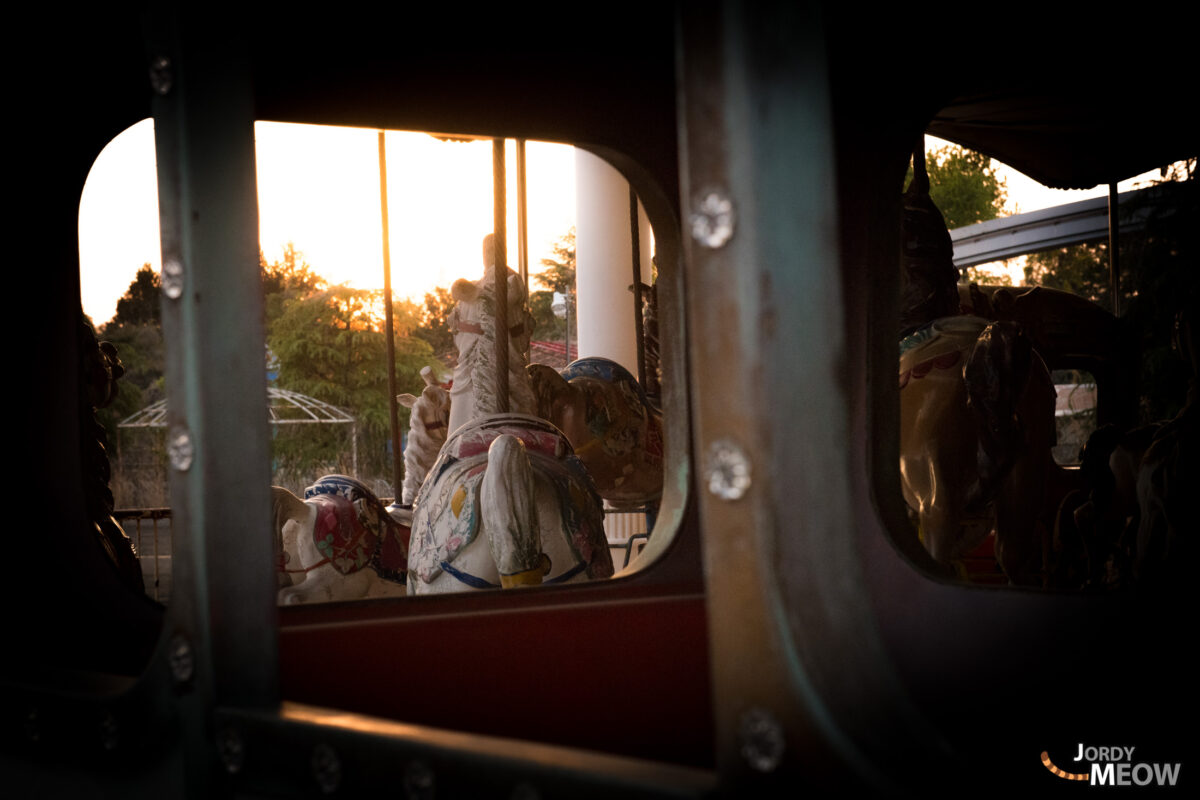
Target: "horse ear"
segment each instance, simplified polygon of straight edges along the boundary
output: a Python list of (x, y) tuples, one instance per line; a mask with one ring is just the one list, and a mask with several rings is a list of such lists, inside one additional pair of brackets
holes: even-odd
[(479, 287), (473, 282), (464, 278), (460, 278), (453, 283), (451, 289), (451, 295), (456, 301), (463, 302), (474, 302), (477, 298), (479, 294)]
[(418, 399), (413, 394), (405, 393), (396, 396), (397, 402), (406, 407), (411, 409)]

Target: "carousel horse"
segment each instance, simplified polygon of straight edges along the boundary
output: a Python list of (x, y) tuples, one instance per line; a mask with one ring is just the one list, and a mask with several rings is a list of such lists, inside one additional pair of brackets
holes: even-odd
[[(532, 415), (536, 404), (517, 333), (510, 335), (508, 375), (496, 375), (494, 302), (491, 282), (495, 273), (490, 236), (484, 241), (485, 278), (480, 282), (456, 281), (452, 293), (459, 302), (450, 318), (460, 355), (451, 393), (450, 435), (415, 500), (408, 568), (409, 594), (421, 594), (586, 580), (612, 575), (613, 568), (602, 524), (601, 499), (566, 437), (553, 425)], [(509, 269), (509, 319), (526, 319), (524, 286)], [(509, 409), (502, 408), (498, 380), (508, 381)]]
[(914, 157), (914, 180), (904, 195), (901, 339), (899, 366), (900, 408), (900, 474), (904, 499), (919, 521), (918, 536), (935, 561), (949, 567), (984, 540), (994, 526), (996, 558), (1010, 580), (1020, 583), (1040, 582), (1045, 539), (1034, 532), (1044, 499), (1046, 480), (1053, 462), (1055, 391), (1047, 368), (1018, 323), (959, 315), (958, 270), (953, 266), (951, 241), (942, 216), (929, 197), (923, 157)]
[[(448, 432), (452, 433), (460, 426), (493, 409), (498, 389), (494, 325), (495, 311), (492, 287), (496, 270), (493, 249), (493, 238), (490, 233), (483, 242), (484, 277), (477, 281), (459, 279), (451, 286), (451, 295), (457, 304), (447, 319), (459, 354), (450, 395), (451, 405)], [(519, 413), (534, 414), (535, 404), (525, 371), (528, 362), (529, 340), (532, 329), (525, 286), (519, 275), (509, 268), (505, 268), (507, 279), (507, 318), (509, 322), (508, 375), (509, 410)]]
[(1190, 377), (1185, 404), (1175, 417), (1158, 428), (1141, 461), (1136, 487), (1140, 516), (1136, 542), (1135, 574), (1138, 581), (1157, 590), (1186, 591), (1196, 545), (1196, 521), (1195, 490), (1200, 484), (1200, 291), (1193, 289), (1182, 310), (1176, 314), (1173, 347), (1190, 367)]
[(524, 414), (493, 414), (466, 424), (449, 437), (415, 503), (408, 571), (408, 594), (429, 594), (478, 589), (573, 582), (612, 576), (613, 567), (603, 527), (601, 501), (587, 472), (562, 433), (547, 421)]
[(411, 410), (408, 437), (404, 452), (404, 478), (401, 501), (403, 505), (411, 507), (427, 474), (446, 440), (450, 411), (450, 393), (434, 379), (431, 368), (426, 366), (419, 371), (426, 385), (419, 396), (406, 393), (397, 396), (397, 402)]
[(635, 378), (621, 365), (609, 359), (595, 357), (576, 360), (560, 374), (547, 365), (533, 364), (528, 367), (538, 405), (538, 415), (554, 424), (564, 433), (595, 483), (600, 496), (616, 509), (633, 509), (656, 503), (661, 496), (663, 484), (663, 451), (661, 414), (654, 410)]
[(281, 588), (278, 597), (280, 605), (404, 595), (409, 532), (393, 520), (376, 497), (360, 482), (347, 476), (327, 474), (305, 490), (304, 501), (282, 487), (272, 487), (273, 506)]
[(79, 395), (78, 399), (80, 450), (85, 468), (83, 487), (87, 512), (96, 540), (125, 585), (140, 596), (145, 592), (140, 562), (135, 546), (113, 515), (115, 502), (109, 486), (111, 470), (107, 452), (108, 446), (107, 435), (95, 412), (110, 405), (118, 395), (118, 381), (125, 371), (114, 344), (106, 341), (98, 342), (89, 323), (81, 312), (77, 329), (77, 339), (79, 347)]

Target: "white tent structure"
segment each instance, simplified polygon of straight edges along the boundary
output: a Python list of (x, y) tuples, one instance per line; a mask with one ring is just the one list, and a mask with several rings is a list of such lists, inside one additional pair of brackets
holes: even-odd
[[(291, 391), (272, 387), (267, 388), (269, 422), (273, 425), (292, 424), (349, 424), (351, 428), (352, 454), (352, 468), (355, 475), (358, 471), (357, 444), (357, 420), (344, 410), (315, 398)], [(118, 428), (165, 428), (167, 424), (167, 401), (163, 399), (136, 412), (119, 423)]]

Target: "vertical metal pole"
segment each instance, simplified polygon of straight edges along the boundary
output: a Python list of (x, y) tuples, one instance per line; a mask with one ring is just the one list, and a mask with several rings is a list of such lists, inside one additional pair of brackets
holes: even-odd
[(642, 290), (640, 254), (640, 234), (637, 196), (632, 186), (629, 186), (629, 197), (630, 221), (633, 283), (631, 288), (634, 302), (634, 318), (638, 376), (639, 386), (646, 387), (646, 366), (644, 336), (644, 325), (642, 311)]
[[(378, 135), (378, 156), (379, 162), (383, 263), (388, 391), (390, 430), (393, 453), (393, 484), (395, 496), (398, 497), (403, 480), (401, 447), (400, 443), (395, 365), (394, 327), (391, 279), (387, 170), (386, 165), (386, 139), (384, 130), (379, 130)], [(355, 456), (355, 469), (357, 469), (357, 460)]]
[(528, 294), (529, 284), (527, 185), (526, 158), (526, 139), (516, 139), (516, 146), (518, 247), (519, 272)]
[[(158, 530), (158, 517), (152, 518), (152, 534), (154, 545), (154, 600), (159, 601), (159, 589), (160, 581), (159, 568), (160, 560)], [(139, 521), (139, 532), (140, 530), (140, 519)]]
[(172, 652), (187, 656), (189, 690), (172, 698), (172, 713), (178, 713), (183, 768), (179, 776), (188, 796), (207, 797), (223, 791), (213, 768), (213, 710), (216, 706), (273, 709), (279, 705), (279, 674), (277, 586), (271, 529), (270, 454), (263, 347), (263, 299), (259, 251), (251, 45), (244, 28), (187, 6), (147, 5), (146, 38), (155, 80), (153, 103), (163, 275), (162, 324), (165, 344), (171, 501), (176, 537), (173, 542), (169, 620)]
[(495, 301), (495, 334), (497, 381), (497, 408), (500, 413), (507, 413), (509, 409), (509, 364), (508, 351), (509, 333), (507, 283), (506, 211), (506, 184), (505, 139), (493, 139), (494, 247), (493, 254), (494, 273), (493, 294)]
[(1119, 201), (1117, 183), (1112, 181), (1109, 185), (1108, 206), (1109, 243), (1110, 289), (1112, 300), (1113, 315), (1119, 317), (1121, 313), (1119, 249)]

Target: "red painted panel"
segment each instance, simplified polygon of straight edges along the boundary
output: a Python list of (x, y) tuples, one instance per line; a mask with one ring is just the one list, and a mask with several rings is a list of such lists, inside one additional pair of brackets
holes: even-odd
[(348, 607), (324, 615), (319, 623), (285, 613), (280, 634), (282, 692), (285, 699), (455, 730), (527, 739), (705, 767), (713, 766), (713, 734), (706, 615), (703, 594), (630, 597), (612, 585), (612, 602), (561, 603), (504, 609), (412, 614), (402, 601), (385, 606)]

